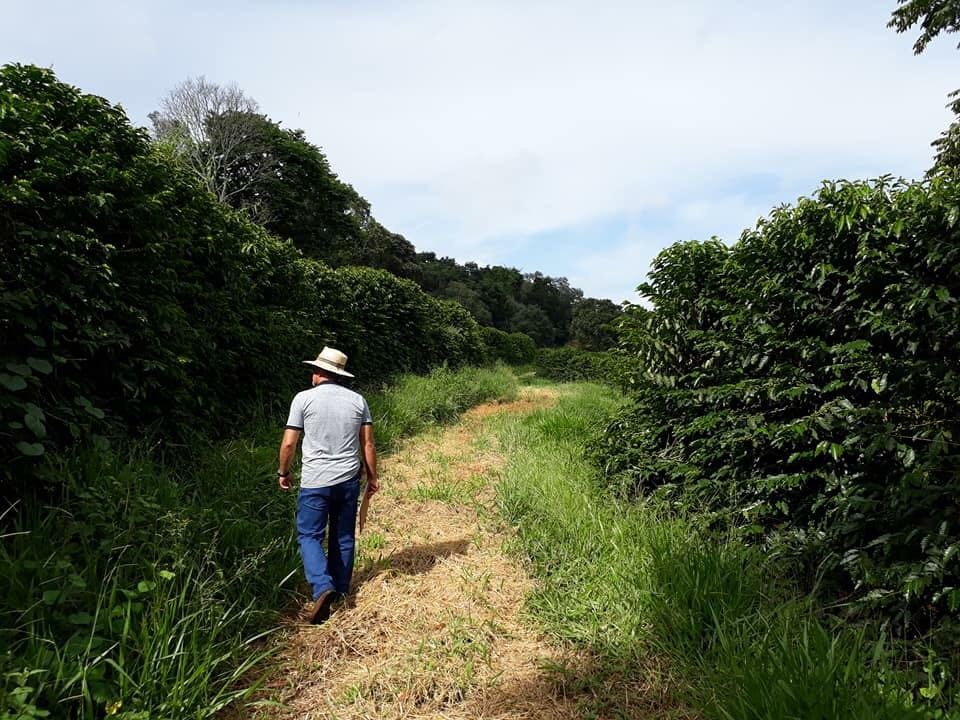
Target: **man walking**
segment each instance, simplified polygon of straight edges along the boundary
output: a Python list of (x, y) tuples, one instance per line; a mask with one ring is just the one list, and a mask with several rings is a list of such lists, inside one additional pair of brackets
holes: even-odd
[[(359, 394), (339, 384), (340, 379), (354, 377), (345, 370), (347, 356), (336, 349), (325, 347), (315, 361), (302, 361), (312, 368), (312, 388), (297, 394), (293, 400), (280, 447), (278, 481), (281, 490), (291, 490), (290, 468), (299, 440), (303, 435), (301, 476), (296, 525), (305, 574), (313, 589), (313, 601), (307, 618), (311, 624), (319, 624), (329, 618), (331, 602), (349, 592), (355, 553), (355, 534), (361, 467), (366, 469), (368, 495), (379, 490), (371, 414), (366, 400)], [(325, 534), (328, 538), (326, 554), (323, 548)]]

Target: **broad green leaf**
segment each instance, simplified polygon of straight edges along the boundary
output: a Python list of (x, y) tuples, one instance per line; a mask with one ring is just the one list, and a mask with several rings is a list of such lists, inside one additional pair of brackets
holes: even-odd
[(45, 449), (42, 443), (28, 443), (20, 441), (16, 445), (18, 451), (25, 456), (38, 457), (44, 454)]
[(83, 407), (85, 412), (94, 417), (98, 419), (103, 419), (105, 415), (104, 411), (99, 408), (92, 405), (87, 405)]
[(913, 448), (900, 445), (900, 456), (905, 467), (910, 467), (914, 464), (916, 456)]
[(42, 374), (49, 374), (53, 371), (53, 367), (50, 362), (44, 359), (30, 357), (26, 360), (29, 366)]
[(18, 375), (11, 375), (0, 373), (0, 384), (8, 390), (16, 392), (27, 387), (27, 383), (23, 378)]
[(6, 369), (17, 375), (28, 377), (32, 375), (32, 371), (28, 365), (20, 363), (12, 363), (12, 362), (5, 365)]
[(46, 429), (42, 415), (27, 413), (24, 417), (24, 423), (34, 434), (38, 438), (42, 438), (46, 437)]

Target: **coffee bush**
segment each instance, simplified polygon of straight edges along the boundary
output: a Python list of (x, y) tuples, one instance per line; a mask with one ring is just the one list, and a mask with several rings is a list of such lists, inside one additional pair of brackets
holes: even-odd
[(621, 487), (625, 478), (635, 493), (654, 493), (711, 513), (716, 522), (734, 525), (775, 551), (799, 559), (837, 592), (909, 625), (956, 620), (960, 611), (960, 313), (960, 183), (947, 174), (922, 182), (892, 181), (825, 183), (816, 196), (776, 210), (729, 248), (718, 241), (682, 243), (661, 252), (641, 290), (653, 309), (632, 308), (621, 326), (621, 344), (647, 371), (632, 407), (615, 420), (597, 449), (599, 458)]

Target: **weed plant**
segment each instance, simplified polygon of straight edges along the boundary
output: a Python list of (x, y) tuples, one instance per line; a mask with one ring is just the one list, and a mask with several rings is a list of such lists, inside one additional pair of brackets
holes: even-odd
[(557, 406), (520, 418), (500, 418), (499, 435), (510, 459), (498, 492), (502, 510), (517, 528), (519, 543), (543, 582), (529, 600), (530, 607), (555, 636), (588, 647), (600, 657), (607, 674), (638, 675), (651, 655), (668, 662), (680, 698), (703, 717), (729, 720), (862, 718), (866, 720), (947, 717), (941, 710), (927, 710), (910, 690), (916, 679), (899, 673), (879, 630), (864, 627), (855, 629), (829, 621), (783, 577), (787, 574), (758, 552), (732, 537), (718, 537), (702, 529), (695, 520), (666, 514), (652, 503), (623, 503), (601, 485), (596, 468), (582, 456), (584, 443), (621, 403), (612, 390), (592, 385), (567, 386)]
[[(25, 500), (6, 513), (0, 550), (0, 719), (114, 717), (127, 720), (205, 718), (251, 695), (263, 677), (262, 660), (271, 653), (270, 643), (261, 642), (297, 597), (300, 562), (293, 530), (295, 494), (277, 492), (274, 474), (282, 418), (275, 417), (245, 441), (211, 444), (190, 451), (188, 460), (168, 451), (164, 460), (145, 441), (96, 446), (48, 461), (46, 472), (59, 482), (59, 496)], [(368, 395), (381, 448), (434, 423), (449, 422), (473, 403), (516, 395), (516, 381), (507, 369), (438, 370), (426, 377), (402, 377), (395, 386)]]

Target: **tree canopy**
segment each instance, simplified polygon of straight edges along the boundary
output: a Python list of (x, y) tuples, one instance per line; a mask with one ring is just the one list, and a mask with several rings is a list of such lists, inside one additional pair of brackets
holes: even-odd
[(505, 331), (527, 333), (542, 345), (562, 345), (571, 340), (570, 328), (574, 305), (584, 297), (582, 291), (571, 287), (565, 277), (553, 278), (538, 272), (525, 274), (516, 269), (502, 266), (481, 267), (474, 263), (460, 264), (448, 257), (438, 257), (433, 253), (419, 253), (409, 276), (418, 281), (426, 291), (439, 297), (450, 297), (456, 299), (469, 309), (479, 323)]
[(898, 0), (898, 7), (893, 11), (888, 26), (893, 28), (899, 33), (907, 32), (916, 25), (920, 24), (921, 32), (914, 45), (914, 53), (921, 54), (933, 39), (942, 33), (953, 33), (960, 30), (960, 0)]
[[(914, 45), (915, 54), (921, 54), (933, 39), (942, 33), (953, 33), (960, 30), (960, 0), (898, 0), (899, 6), (893, 12), (888, 25), (900, 33), (906, 32), (918, 24), (923, 28)], [(960, 167), (960, 89), (950, 94), (951, 100), (947, 106), (956, 116), (946, 130), (931, 143), (935, 151), (934, 163), (928, 172), (928, 177), (943, 169)]]
[(614, 347), (617, 339), (616, 330), (614, 326), (615, 322), (621, 315), (621, 309), (610, 300), (587, 298), (576, 303), (573, 307), (570, 334), (572, 343), (584, 349), (597, 351), (610, 349)]

